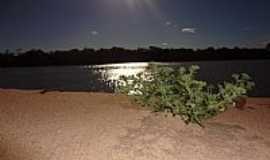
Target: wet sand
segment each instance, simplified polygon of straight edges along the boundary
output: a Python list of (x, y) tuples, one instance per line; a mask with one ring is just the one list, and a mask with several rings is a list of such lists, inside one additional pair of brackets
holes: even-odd
[(131, 104), (125, 96), (101, 93), (71, 92), (47, 92), (42, 94), (37, 91), (29, 91), (7, 90), (0, 90), (0, 160), (181, 160), (270, 160), (270, 98), (249, 98), (244, 110), (232, 109), (206, 122), (204, 129), (196, 125), (185, 125), (180, 118), (172, 117), (159, 113), (152, 113), (147, 110)]

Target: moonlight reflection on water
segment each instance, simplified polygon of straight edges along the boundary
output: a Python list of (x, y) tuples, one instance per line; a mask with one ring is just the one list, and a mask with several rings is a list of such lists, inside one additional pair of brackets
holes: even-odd
[(122, 63), (118, 64), (113, 64), (101, 65), (97, 65), (91, 68), (94, 68), (96, 72), (101, 74), (103, 79), (105, 80), (112, 81), (118, 80), (121, 75), (129, 76), (131, 75), (135, 75), (141, 72), (144, 72), (145, 70), (149, 65), (149, 63)]

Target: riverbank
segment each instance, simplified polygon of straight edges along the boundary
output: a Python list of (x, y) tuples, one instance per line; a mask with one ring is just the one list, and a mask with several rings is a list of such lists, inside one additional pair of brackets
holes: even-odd
[(125, 96), (101, 93), (73, 92), (47, 92), (43, 94), (37, 91), (1, 90), (0, 91), (0, 160), (93, 160), (128, 160), (132, 159), (141, 160), (175, 160), (179, 159), (192, 160), (266, 160), (270, 159), (270, 98), (249, 98), (245, 110), (232, 109), (204, 123), (207, 128), (203, 129), (196, 125), (186, 125), (178, 118), (166, 117), (162, 114), (156, 114), (131, 104)]

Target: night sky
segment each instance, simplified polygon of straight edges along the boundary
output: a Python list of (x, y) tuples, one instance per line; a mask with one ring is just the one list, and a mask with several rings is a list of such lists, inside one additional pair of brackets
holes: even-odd
[(210, 46), (219, 47), (223, 46), (228, 47), (263, 47), (270, 39), (270, 0), (0, 0), (0, 51), (7, 49), (14, 50), (20, 48), (25, 49), (40, 48), (46, 50), (81, 48), (108, 48), (115, 46), (130, 48), (145, 47), (152, 45), (163, 47), (171, 47), (178, 48), (182, 47), (191, 48), (205, 48)]

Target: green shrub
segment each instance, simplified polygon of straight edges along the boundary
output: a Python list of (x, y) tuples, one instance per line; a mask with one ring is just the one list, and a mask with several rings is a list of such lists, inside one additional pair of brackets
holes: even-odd
[(207, 84), (207, 82), (194, 79), (200, 67), (193, 65), (188, 68), (182, 67), (172, 68), (174, 67), (163, 67), (151, 64), (147, 70), (134, 76), (121, 76), (117, 86), (118, 90), (117, 91), (128, 95), (141, 105), (149, 107), (155, 111), (167, 112), (168, 111), (175, 115), (179, 115), (187, 124), (191, 122), (201, 125), (202, 121), (217, 115), (219, 113), (223, 112), (234, 104), (235, 100), (240, 97), (245, 97), (248, 91), (252, 89), (254, 85), (254, 83), (250, 81), (250, 77), (246, 73), (239, 74), (235, 74), (231, 77), (234, 79), (230, 82), (225, 82), (216, 86)]

